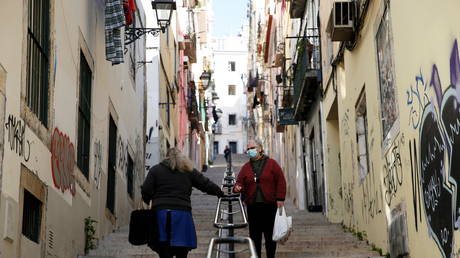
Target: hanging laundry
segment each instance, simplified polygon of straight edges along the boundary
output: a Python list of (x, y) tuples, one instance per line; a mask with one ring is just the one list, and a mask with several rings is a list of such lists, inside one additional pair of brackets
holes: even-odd
[(124, 14), (125, 12), (126, 25), (130, 25), (133, 23), (134, 19), (134, 13), (136, 10), (135, 0), (123, 0), (123, 4)]
[(125, 16), (123, 10), (122, 0), (106, 0), (105, 17), (106, 51), (106, 60), (111, 61), (113, 66), (124, 62), (123, 55), (122, 39), (121, 32), (121, 28), (126, 25)]

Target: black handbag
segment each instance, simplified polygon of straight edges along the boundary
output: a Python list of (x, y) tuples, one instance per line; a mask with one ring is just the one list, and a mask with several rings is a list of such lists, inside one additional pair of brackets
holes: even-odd
[(140, 210), (135, 210), (131, 212), (130, 218), (129, 231), (129, 242), (133, 245), (144, 245), (152, 242), (155, 238), (156, 232), (155, 227), (156, 229), (156, 220), (155, 211), (148, 209), (149, 210), (143, 209), (138, 209)]

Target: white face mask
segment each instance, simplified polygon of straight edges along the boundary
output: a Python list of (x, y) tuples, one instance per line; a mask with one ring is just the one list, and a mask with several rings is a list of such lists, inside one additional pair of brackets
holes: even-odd
[(257, 157), (258, 153), (259, 154), (257, 150), (254, 148), (255, 149), (251, 149), (247, 151), (247, 155), (249, 158), (253, 158)]

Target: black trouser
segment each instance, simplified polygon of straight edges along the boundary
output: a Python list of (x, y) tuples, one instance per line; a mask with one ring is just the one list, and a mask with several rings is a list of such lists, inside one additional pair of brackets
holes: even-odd
[(277, 206), (275, 203), (254, 203), (256, 204), (247, 205), (248, 220), (250, 237), (254, 242), (258, 256), (261, 258), (262, 232), (264, 235), (267, 258), (274, 258), (276, 250), (276, 242), (272, 241), (272, 237), (275, 217), (276, 216)]
[(157, 249), (156, 252), (159, 254), (160, 258), (173, 258), (174, 256), (178, 258), (186, 258), (188, 254), (189, 250), (189, 248), (183, 247), (174, 247), (170, 246), (167, 244), (160, 244)]

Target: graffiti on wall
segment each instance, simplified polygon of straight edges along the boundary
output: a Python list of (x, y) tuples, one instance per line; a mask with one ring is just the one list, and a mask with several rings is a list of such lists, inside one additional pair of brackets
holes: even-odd
[(391, 206), (391, 202), (398, 192), (398, 188), (402, 185), (403, 181), (403, 174), (401, 157), (400, 153), (401, 149), (400, 145), (403, 144), (403, 137), (401, 137), (401, 140), (396, 141), (385, 156), (384, 161), (383, 170), (384, 176), (385, 196), (385, 200), (388, 206)]
[(375, 173), (372, 171), (370, 171), (369, 175), (365, 181), (363, 182), (362, 189), (363, 202), (362, 203), (362, 216), (368, 224), (370, 220), (375, 218), (375, 216), (382, 213), (383, 202), (382, 197), (382, 191), (380, 187), (377, 187), (375, 179)]
[(450, 60), (450, 85), (443, 91), (440, 75), (436, 64), (432, 66), (430, 80), (426, 81), (421, 73), (416, 76), (416, 86), (409, 89), (407, 103), (410, 108), (409, 122), (413, 129), (419, 129), (419, 140), (418, 147), (415, 140), (410, 143), (409, 150), (411, 157), (411, 167), (413, 198), (413, 203), (416, 231), (422, 221), (421, 217), (422, 210), (425, 214), (426, 222), (430, 235), (437, 245), (443, 257), (451, 257), (453, 253), (454, 230), (460, 229), (460, 191), (457, 186), (460, 181), (460, 162), (457, 158), (460, 154), (460, 61), (458, 49), (458, 41), (456, 40), (451, 51)]
[(345, 209), (346, 212), (353, 215), (354, 213), (354, 203), (353, 194), (354, 184), (352, 183), (345, 183), (343, 189), (343, 198)]
[(415, 86), (411, 85), (410, 88), (406, 92), (407, 98), (406, 103), (410, 110), (409, 115), (409, 125), (414, 129), (418, 129), (421, 120), (421, 116), (424, 108), (430, 101), (428, 95), (428, 89), (421, 71), (419, 75), (415, 76)]
[(100, 140), (96, 140), (94, 143), (94, 178), (96, 189), (99, 189), (100, 185), (100, 181), (102, 173), (103, 155), (103, 149)]
[(418, 159), (417, 148), (415, 138), (413, 141), (409, 142), (409, 148), (411, 168), (412, 184), (413, 203), (414, 213), (414, 220), (416, 232), (418, 232), (418, 224), (423, 222), (422, 221), (421, 201), (420, 188), (420, 184), (419, 186), (420, 179), (418, 165)]
[(6, 132), (8, 136), (8, 141), (11, 151), (13, 151), (18, 155), (23, 158), (25, 162), (29, 162), (31, 151), (31, 144), (29, 140), (25, 138), (26, 125), (21, 119), (14, 116), (10, 114), (8, 120), (5, 124)]
[(51, 165), (53, 181), (56, 188), (60, 189), (63, 193), (68, 190), (74, 196), (76, 192), (74, 173), (75, 159), (75, 151), (74, 144), (70, 140), (68, 136), (61, 132), (60, 132), (58, 128), (55, 128), (51, 138)]
[(121, 170), (122, 171), (126, 171), (127, 164), (127, 160), (128, 146), (126, 142), (122, 139), (121, 134), (119, 137), (118, 135), (117, 146), (117, 168)]
[(349, 122), (350, 121), (349, 114), (349, 110), (348, 108), (344, 114), (344, 116), (341, 121), (341, 129), (342, 129), (345, 136), (348, 136), (349, 134), (350, 129)]

